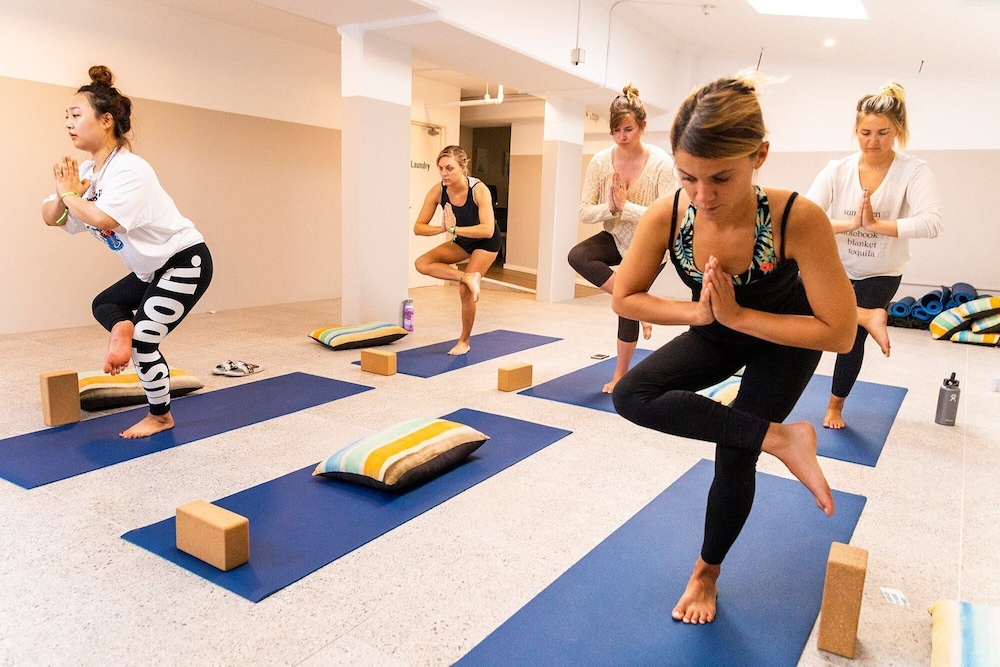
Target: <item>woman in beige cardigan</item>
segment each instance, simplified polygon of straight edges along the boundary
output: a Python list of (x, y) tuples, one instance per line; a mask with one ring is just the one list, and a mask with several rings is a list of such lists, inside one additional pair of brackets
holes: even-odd
[[(612, 293), (616, 276), (611, 267), (620, 264), (630, 244), (638, 222), (654, 199), (676, 190), (672, 160), (664, 150), (641, 142), (646, 125), (646, 111), (635, 86), (627, 85), (610, 105), (610, 133), (616, 144), (595, 154), (588, 165), (580, 210), (580, 220), (587, 224), (603, 223), (603, 230), (576, 245), (568, 255), (569, 264), (582, 276), (605, 292)], [(617, 342), (617, 363), (613, 378), (603, 386), (603, 393), (610, 393), (628, 370), (638, 341), (639, 321), (619, 317)], [(643, 323), (643, 332), (646, 339), (651, 337), (651, 326)]]

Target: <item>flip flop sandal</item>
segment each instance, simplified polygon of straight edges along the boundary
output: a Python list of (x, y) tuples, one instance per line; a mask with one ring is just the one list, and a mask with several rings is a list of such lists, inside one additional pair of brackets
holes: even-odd
[(235, 368), (235, 363), (231, 360), (227, 360), (226, 362), (219, 364), (213, 369), (212, 373), (215, 375), (226, 375)]
[(261, 366), (241, 361), (236, 361), (234, 362), (230, 362), (231, 366), (224, 374), (224, 375), (232, 377), (240, 377), (257, 373), (263, 370)]

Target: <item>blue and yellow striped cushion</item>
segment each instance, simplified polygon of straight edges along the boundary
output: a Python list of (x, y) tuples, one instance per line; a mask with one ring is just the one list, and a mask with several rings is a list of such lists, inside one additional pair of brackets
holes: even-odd
[(951, 600), (941, 600), (927, 608), (932, 616), (932, 638), (931, 667), (995, 667), (1000, 664), (1000, 608)]
[(374, 434), (362, 438), (333, 454), (318, 465), (313, 474), (334, 479), (342, 479), (386, 490), (398, 491), (436, 475), (463, 460), (490, 438), (486, 435), (468, 426), (443, 419), (421, 418), (400, 423)]
[[(79, 372), (78, 381), (80, 394), (81, 408), (88, 411), (96, 411), (142, 403), (146, 401), (145, 393), (136, 372), (131, 371), (112, 376), (101, 371)], [(204, 383), (187, 371), (175, 368), (170, 368), (170, 394), (173, 399), (205, 387)]]
[(408, 332), (403, 328), (393, 324), (384, 322), (369, 322), (360, 325), (321, 328), (310, 333), (309, 337), (336, 350), (340, 350), (371, 347), (391, 343), (405, 336)]

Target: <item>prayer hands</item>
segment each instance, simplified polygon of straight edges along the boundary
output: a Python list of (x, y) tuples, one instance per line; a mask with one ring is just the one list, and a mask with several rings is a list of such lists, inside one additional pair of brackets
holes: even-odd
[(875, 216), (871, 205), (869, 192), (865, 190), (859, 210), (861, 214), (861, 226), (865, 229), (871, 231), (875, 231)]
[(75, 192), (82, 196), (89, 187), (90, 181), (86, 180), (81, 181), (79, 177), (79, 165), (76, 159), (66, 156), (60, 161), (55, 163), (53, 167), (53, 175), (55, 179), (57, 190), (57, 195), (60, 196), (64, 193), (69, 192)]
[(609, 209), (612, 214), (617, 213), (623, 210), (626, 202), (628, 189), (621, 180), (617, 172), (614, 172), (610, 186), (609, 199)]
[(445, 203), (442, 218), (442, 225), (443, 227), (442, 232), (448, 232), (452, 227), (457, 225), (457, 220), (451, 205), (450, 203)]
[(728, 274), (721, 269), (718, 259), (714, 256), (710, 256), (703, 274), (703, 280), (702, 301), (707, 290), (713, 319), (728, 327), (737, 319), (742, 309), (735, 299), (735, 291), (733, 286), (732, 275)]

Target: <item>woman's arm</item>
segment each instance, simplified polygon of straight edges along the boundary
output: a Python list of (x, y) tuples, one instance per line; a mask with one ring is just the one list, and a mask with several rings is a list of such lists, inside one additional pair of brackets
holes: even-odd
[(905, 200), (911, 216), (894, 220), (875, 219), (873, 215), (864, 221), (865, 229), (884, 236), (903, 238), (936, 238), (942, 229), (941, 203), (936, 194), (936, 184), (932, 172), (926, 164), (920, 164), (915, 169), (906, 185)]
[[(89, 187), (89, 181), (82, 181), (79, 176), (79, 166), (76, 160), (68, 156), (54, 166), (57, 190), (62, 204), (73, 216), (82, 222), (103, 231), (110, 231), (119, 227), (119, 223), (104, 212), (93, 202), (81, 198)], [(43, 219), (46, 214), (43, 208)]]
[(415, 235), (426, 236), (432, 236), (446, 232), (447, 228), (443, 223), (443, 217), (441, 226), (429, 224), (433, 217), (436, 209), (440, 203), (441, 184), (432, 187), (426, 196), (420, 211), (414, 224), (413, 230)]
[[(818, 205), (827, 216), (831, 215), (833, 199), (835, 192), (835, 171), (828, 164), (817, 176), (805, 196)], [(856, 208), (856, 213), (854, 217), (849, 219), (829, 219), (830, 226), (835, 234), (856, 230), (862, 226), (862, 207), (860, 203)]]
[(610, 210), (609, 201), (610, 186), (603, 174), (604, 170), (600, 160), (596, 154), (588, 164), (583, 190), (579, 215), (581, 222), (585, 224), (602, 223), (615, 217)]
[(700, 302), (673, 300), (649, 294), (648, 290), (658, 274), (670, 241), (669, 237), (673, 198), (664, 197), (655, 201), (641, 219), (631, 245), (616, 273), (612, 305), (615, 312), (620, 316), (653, 324), (668, 325), (700, 325), (709, 323), (714, 319), (704, 290)]
[(460, 236), (464, 238), (470, 238), (487, 239), (493, 237), (495, 226), (495, 221), (491, 194), (488, 188), (480, 181), (473, 186), (471, 193), (478, 208), (479, 216), (479, 224), (461, 227), (455, 227), (454, 232), (455, 236)]
[[(794, 202), (786, 229), (785, 249), (787, 259), (796, 259), (813, 315), (807, 316), (768, 313), (741, 307), (735, 301), (731, 276), (721, 271), (715, 258), (710, 259), (705, 271), (705, 281), (710, 288), (710, 297), (715, 318), (725, 326), (758, 338), (783, 345), (841, 353), (849, 351), (853, 345), (857, 329), (856, 297), (839, 257), (835, 240), (822, 210), (808, 200)], [(773, 203), (779, 197), (768, 192), (769, 198)]]

